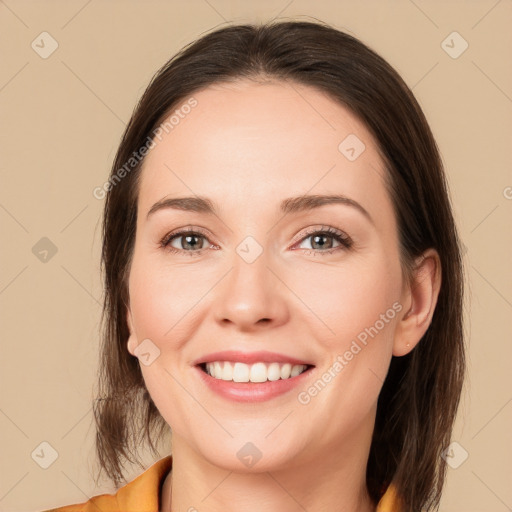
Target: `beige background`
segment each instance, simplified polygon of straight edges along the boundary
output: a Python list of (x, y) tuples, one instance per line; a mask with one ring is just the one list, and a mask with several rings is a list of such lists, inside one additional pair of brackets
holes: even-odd
[[(502, 512), (512, 508), (512, 423), (511, 348), (512, 276), (511, 271), (512, 143), (512, 1), (303, 1), (299, 0), (249, 1), (208, 0), (176, 1), (45, 1), (0, 0), (0, 106), (1, 110), (0, 209), (2, 252), (0, 287), (2, 334), (0, 417), (0, 510), (13, 512), (43, 509), (87, 500), (90, 496), (113, 490), (107, 482), (95, 488), (90, 471), (95, 467), (91, 404), (92, 388), (96, 373), (101, 292), (99, 265), (101, 200), (94, 199), (91, 191), (105, 182), (124, 124), (153, 73), (179, 48), (214, 27), (229, 22), (265, 21), (273, 17), (298, 18), (315, 17), (354, 34), (388, 60), (401, 74), (417, 96), (434, 131), (448, 174), (457, 219), (465, 246), (470, 299), (467, 308), (469, 378), (453, 437), (470, 455), (458, 468), (449, 470), (441, 512)], [(457, 58), (450, 57), (441, 44), (455, 30), (470, 46)], [(58, 42), (58, 49), (45, 60), (30, 46), (33, 40), (43, 52), (40, 34), (45, 30)], [(58, 453), (58, 458), (45, 470), (36, 463), (41, 443), (48, 442)], [(58, 251), (42, 262), (32, 249), (44, 236), (51, 240)], [(462, 41), (455, 38), (451, 52), (461, 48)], [(132, 477), (143, 470), (133, 467)], [(49, 39), (45, 39), (45, 50), (51, 48)]]

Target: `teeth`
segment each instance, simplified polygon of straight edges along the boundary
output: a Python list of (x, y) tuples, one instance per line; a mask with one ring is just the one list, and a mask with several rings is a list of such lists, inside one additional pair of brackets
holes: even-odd
[(217, 379), (238, 382), (248, 382), (259, 383), (268, 381), (275, 381), (281, 379), (287, 379), (298, 376), (307, 369), (307, 365), (292, 365), (288, 363), (281, 364), (276, 362), (270, 363), (259, 362), (251, 365), (239, 362), (234, 363), (217, 361), (210, 363), (206, 363), (206, 370), (208, 374)]

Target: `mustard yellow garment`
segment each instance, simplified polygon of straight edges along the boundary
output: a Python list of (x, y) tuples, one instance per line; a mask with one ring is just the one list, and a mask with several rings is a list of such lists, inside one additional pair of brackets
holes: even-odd
[[(95, 496), (85, 502), (52, 509), (42, 512), (159, 512), (160, 503), (159, 502), (161, 485), (172, 466), (172, 454), (159, 460), (133, 480), (117, 490), (116, 494), (104, 494)], [(380, 501), (377, 507), (377, 512), (399, 512), (399, 508), (396, 502), (394, 487), (390, 486)]]

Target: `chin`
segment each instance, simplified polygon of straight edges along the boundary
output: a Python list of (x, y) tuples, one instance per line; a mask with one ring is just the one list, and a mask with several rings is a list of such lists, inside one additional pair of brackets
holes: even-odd
[(260, 442), (250, 440), (251, 436), (246, 434), (242, 439), (232, 439), (222, 444), (218, 442), (209, 444), (203, 447), (198, 446), (198, 453), (202, 456), (212, 465), (225, 470), (240, 473), (253, 474), (279, 470), (290, 466), (299, 454), (300, 450), (296, 453), (287, 446), (280, 445), (281, 449), (276, 451), (276, 440), (270, 441), (268, 440)]

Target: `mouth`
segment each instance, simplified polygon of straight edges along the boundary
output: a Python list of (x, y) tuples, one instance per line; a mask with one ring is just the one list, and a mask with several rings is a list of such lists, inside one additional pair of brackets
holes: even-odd
[(218, 361), (205, 362), (195, 365), (205, 373), (214, 379), (223, 381), (239, 383), (263, 383), (268, 381), (272, 382), (280, 380), (290, 380), (311, 370), (315, 366), (310, 364), (296, 364), (277, 362), (265, 362), (261, 361), (250, 364), (241, 362), (225, 361)]
[(269, 401), (281, 397), (289, 399), (293, 397), (290, 393), (299, 386), (305, 386), (308, 381), (314, 378), (315, 366), (310, 360), (300, 359), (290, 355), (262, 350), (254, 352), (249, 352), (237, 350), (226, 350), (201, 356), (190, 364), (195, 368), (198, 378), (209, 390), (222, 398), (233, 402), (244, 403), (255, 403)]

